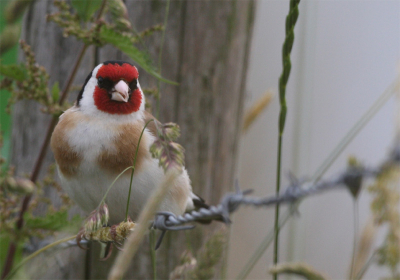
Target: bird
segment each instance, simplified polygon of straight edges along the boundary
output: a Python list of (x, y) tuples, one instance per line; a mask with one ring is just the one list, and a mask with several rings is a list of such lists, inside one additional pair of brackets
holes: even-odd
[[(69, 196), (84, 212), (89, 213), (96, 209), (110, 185), (123, 170), (132, 165), (141, 132), (148, 121), (155, 118), (145, 110), (145, 97), (138, 80), (139, 74), (138, 70), (133, 64), (123, 61), (105, 61), (95, 67), (87, 77), (74, 105), (61, 115), (51, 137), (51, 146), (56, 162), (62, 188)], [(159, 161), (151, 156), (150, 147), (156, 139), (156, 127), (153, 121), (144, 130), (138, 150), (128, 213), (130, 218), (135, 221), (153, 191), (166, 180), (166, 175), (159, 165)], [(204, 200), (193, 193), (190, 179), (187, 170), (183, 167), (182, 171), (170, 187), (168, 192), (159, 206), (159, 211), (166, 211), (178, 215), (199, 207), (208, 207)], [(105, 201), (109, 210), (109, 224), (118, 224), (125, 219), (128, 194), (130, 182), (131, 169), (120, 177), (108, 194)]]

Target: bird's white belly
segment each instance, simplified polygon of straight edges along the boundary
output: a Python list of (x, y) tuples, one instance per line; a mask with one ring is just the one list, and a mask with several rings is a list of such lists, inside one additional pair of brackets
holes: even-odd
[[(116, 178), (116, 176), (112, 176), (103, 170), (94, 163), (83, 162), (84, 167), (75, 178), (66, 178), (60, 172), (60, 177), (64, 189), (68, 194), (85, 212), (89, 213), (97, 208), (108, 189)], [(158, 162), (153, 159), (149, 159), (144, 162), (140, 169), (135, 171), (132, 182), (131, 196), (128, 214), (135, 221), (138, 214), (144, 205), (153, 190), (160, 185), (165, 177), (162, 170), (158, 166)], [(110, 223), (115, 224), (124, 221), (129, 190), (131, 170), (128, 170), (117, 180), (110, 190), (106, 198), (106, 202), (108, 206), (110, 214)], [(170, 211), (180, 214), (181, 210), (173, 208), (176, 208), (174, 203), (164, 203), (171, 207), (163, 207), (159, 210)]]

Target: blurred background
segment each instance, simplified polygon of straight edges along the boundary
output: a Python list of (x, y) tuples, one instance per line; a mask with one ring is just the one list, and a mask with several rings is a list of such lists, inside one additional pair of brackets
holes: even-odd
[[(349, 130), (372, 105), (398, 75), (400, 58), (400, 1), (372, 0), (328, 0), (322, 1), (302, 0), (299, 6), (300, 14), (295, 31), (295, 41), (292, 52), (292, 70), (287, 89), (288, 112), (283, 144), (282, 189), (288, 184), (288, 175), (291, 171), (298, 178), (310, 178)], [(289, 0), (258, 0), (256, 4), (256, 11), (246, 84), (245, 112), (269, 89), (274, 95), (272, 101), (264, 111), (241, 137), (239, 147), (239, 158), (236, 172), (242, 189), (255, 189), (254, 196), (274, 195), (275, 187), (279, 107), (278, 80), (282, 70), (281, 51), (285, 33), (285, 20), (289, 7)], [(305, 262), (334, 279), (347, 279), (353, 246), (354, 222), (354, 200), (345, 189), (341, 189), (305, 199), (300, 206), (298, 215), (292, 218), (285, 226), (280, 237), (280, 262), (299, 261)], [(367, 166), (377, 166), (387, 155), (394, 141), (397, 105), (393, 97), (354, 139), (325, 174), (323, 178), (328, 178), (345, 169), (349, 156), (354, 156)], [(227, 278), (234, 279), (265, 237), (274, 228), (274, 210), (243, 207), (233, 217), (230, 238)], [(248, 279), (267, 279), (272, 278), (267, 271), (273, 262), (271, 245), (249, 275)], [(7, 156), (10, 150), (10, 117), (4, 113), (7, 96), (2, 94), (0, 98), (0, 114), (1, 127), (5, 134), (2, 154)], [(358, 229), (360, 233), (370, 216), (370, 196), (363, 190), (356, 206), (359, 213)], [(218, 165), (218, 148), (210, 145), (208, 159), (201, 163), (206, 167), (191, 172), (208, 172)], [(164, 18), (161, 12), (153, 19), (141, 10), (130, 9), (136, 21), (161, 23)], [(385, 270), (372, 265), (364, 279), (377, 279), (389, 273)], [(192, 107), (182, 109), (192, 113), (190, 108), (198, 108), (212, 94), (201, 101), (194, 91), (187, 93), (188, 102), (193, 99)], [(167, 40), (164, 58), (174, 65), (176, 61), (174, 54), (175, 45)], [(177, 121), (185, 132), (185, 124), (174, 117), (173, 110), (163, 110), (164, 118), (168, 121)], [(4, 64), (16, 62), (18, 49), (14, 47), (3, 59)], [(173, 107), (170, 86), (165, 86), (165, 108)], [(167, 35), (180, 34), (181, 28), (178, 21), (167, 28)], [(204, 191), (206, 200), (218, 201), (221, 194)], [(201, 58), (189, 45), (184, 61), (191, 61), (187, 57)], [(203, 118), (201, 122), (192, 122), (201, 127), (215, 121)], [(178, 1), (172, 1), (171, 18), (182, 11), (173, 7)], [(203, 134), (193, 136), (193, 147), (202, 146), (197, 141)], [(88, 56), (85, 67), (92, 68), (93, 58)], [(51, 63), (44, 58), (46, 50), (42, 50), (40, 63)], [(166, 78), (175, 79), (176, 69), (172, 69)], [(193, 30), (203, 20), (201, 16), (197, 16)], [(196, 164), (198, 159), (188, 153), (186, 157)], [(208, 90), (221, 95), (218, 85)], [(183, 133), (182, 138), (191, 143), (191, 135)], [(384, 234), (380, 231), (376, 244), (381, 244)], [(191, 178), (202, 186), (202, 176)], [(108, 52), (102, 51), (96, 56), (105, 57)], [(214, 185), (207, 181), (205, 185), (211, 189)], [(222, 98), (218, 102), (215, 108), (224, 103)], [(61, 32), (57, 31), (57, 38), (62, 38)], [(135, 3), (127, 0), (128, 7)], [(73, 255), (70, 259), (82, 260)], [(159, 50), (154, 47), (151, 51), (155, 53)], [(213, 36), (205, 37), (211, 42)], [(206, 134), (204, 142), (210, 141)], [(193, 83), (190, 75), (188, 84)], [(3, 9), (5, 1), (0, 0)], [(196, 46), (198, 37), (192, 43)], [(72, 63), (68, 57), (65, 63)], [(285, 205), (280, 212), (287, 210)]]
[[(288, 185), (288, 171), (301, 178), (311, 177), (333, 149), (362, 115), (398, 76), (400, 57), (400, 1), (312, 1), (301, 1), (299, 6), (300, 14), (295, 31), (295, 41), (292, 53), (292, 71), (287, 90), (288, 113), (283, 146), (283, 186)], [(282, 69), (281, 52), (288, 1), (257, 1), (257, 6), (247, 83), (246, 108), (248, 108), (270, 88), (274, 93), (274, 98), (265, 111), (241, 139), (238, 173), (241, 187), (254, 189), (257, 196), (272, 195), (275, 191), (279, 104), (278, 91), (278, 80)], [(334, 279), (345, 279), (349, 271), (353, 242), (353, 199), (346, 190), (338, 190), (306, 199), (301, 204), (298, 216), (293, 218), (284, 228), (280, 240), (280, 261), (304, 261)], [(346, 167), (348, 156), (353, 155), (368, 166), (374, 166), (384, 159), (393, 143), (395, 132), (396, 103), (393, 97), (367, 125), (344, 151), (326, 173), (325, 178), (336, 174)], [(252, 208), (243, 208), (234, 216), (231, 234), (228, 273), (228, 278), (236, 276), (244, 263), (259, 246), (262, 240), (274, 226), (274, 209), (256, 210)], [(272, 261), (273, 245), (267, 251), (250, 274), (251, 279), (265, 278)], [(370, 215), (369, 207), (371, 200), (367, 192), (363, 191), (359, 199), (359, 231), (361, 231)], [(388, 273), (372, 265), (364, 279), (377, 279)]]

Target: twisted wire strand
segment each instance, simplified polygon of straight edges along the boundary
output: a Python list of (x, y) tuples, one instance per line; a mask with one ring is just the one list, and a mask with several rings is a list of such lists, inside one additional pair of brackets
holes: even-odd
[(203, 208), (178, 216), (170, 212), (158, 212), (152, 224), (153, 228), (163, 231), (168, 230), (184, 230), (193, 228), (195, 226), (186, 224), (198, 221), (222, 220), (225, 223), (230, 223), (230, 214), (236, 211), (242, 205), (250, 205), (256, 207), (266, 207), (279, 204), (288, 203), (292, 203), (302, 198), (320, 193), (324, 191), (335, 189), (346, 188), (351, 191), (361, 189), (362, 179), (376, 177), (389, 166), (400, 163), (400, 144), (392, 152), (388, 160), (376, 168), (360, 167), (350, 167), (328, 180), (322, 180), (316, 183), (300, 181), (290, 175), (291, 182), (283, 193), (279, 195), (266, 197), (262, 198), (247, 196), (252, 190), (241, 191), (237, 182), (235, 183), (236, 192), (227, 194), (222, 199), (219, 205), (212, 206), (208, 209)]

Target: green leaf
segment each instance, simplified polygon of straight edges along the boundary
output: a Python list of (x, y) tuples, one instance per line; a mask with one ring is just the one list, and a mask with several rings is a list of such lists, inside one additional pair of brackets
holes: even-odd
[(82, 20), (86, 22), (89, 21), (93, 14), (101, 7), (102, 1), (103, 0), (72, 0), (71, 3), (72, 7), (76, 10), (79, 16)]
[(178, 83), (168, 80), (162, 77), (157, 71), (152, 64), (150, 56), (146, 53), (141, 51), (134, 46), (131, 41), (129, 37), (119, 33), (108, 27), (103, 25), (100, 30), (100, 38), (101, 40), (114, 46), (123, 52), (127, 55), (133, 60), (142, 68), (147, 72), (155, 77), (160, 80), (167, 83), (177, 85)]
[(64, 211), (60, 211), (53, 213), (48, 213), (44, 216), (40, 217), (36, 217), (29, 213), (25, 214), (24, 218), (26, 222), (26, 227), (32, 229), (38, 229), (49, 230), (53, 231), (66, 230), (77, 231), (82, 223), (83, 219), (80, 215), (76, 215), (71, 218), (73, 219), (68, 220), (68, 214), (66, 210), (62, 210)]
[[(9, 233), (4, 232), (0, 232), (0, 273), (2, 273), (2, 270), (4, 266), (4, 263), (7, 257), (8, 248), (11, 240), (10, 235)], [(18, 242), (16, 252), (14, 256), (14, 263), (18, 263), (22, 260), (23, 242)], [(23, 270), (19, 270), (17, 274), (16, 274), (10, 279), (27, 279), (27, 274), (26, 276)]]
[(27, 76), (25, 67), (21, 65), (12, 64), (8, 65), (4, 65), (0, 63), (0, 74), (18, 81), (23, 81), (26, 77)]
[(54, 83), (51, 91), (52, 95), (53, 101), (57, 101), (59, 100), (59, 96), (60, 90), (58, 81)]

